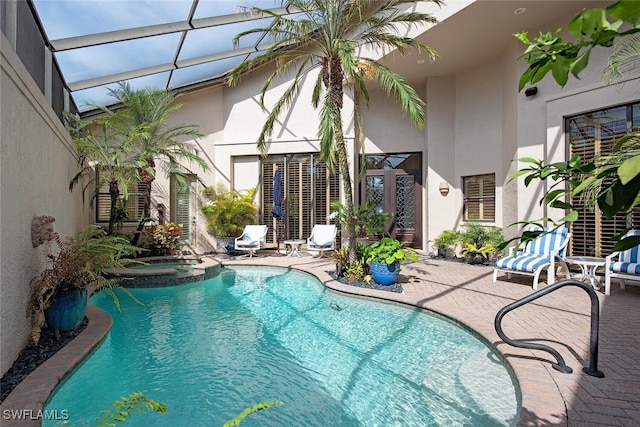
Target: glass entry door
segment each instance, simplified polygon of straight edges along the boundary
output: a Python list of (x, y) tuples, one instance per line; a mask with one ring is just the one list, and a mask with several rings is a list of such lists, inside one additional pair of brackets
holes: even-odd
[(422, 232), (421, 226), (422, 210), (421, 155), (418, 153), (410, 154), (392, 154), (366, 155), (367, 168), (366, 175), (361, 185), (361, 204), (371, 201), (375, 202), (379, 211), (393, 214), (394, 220), (388, 227), (391, 236), (406, 242), (416, 248), (422, 248)]

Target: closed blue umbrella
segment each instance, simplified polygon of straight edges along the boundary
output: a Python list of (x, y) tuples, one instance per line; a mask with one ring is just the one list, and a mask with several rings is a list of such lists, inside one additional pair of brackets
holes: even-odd
[(281, 176), (279, 169), (276, 169), (273, 180), (273, 198), (274, 204), (272, 214), (274, 218), (282, 218), (284, 215), (284, 211), (282, 207), (283, 186)]
[(272, 212), (272, 216), (276, 219), (276, 237), (277, 251), (279, 254), (279, 236), (278, 229), (279, 219), (284, 216), (284, 210), (282, 206), (283, 188), (282, 180), (280, 171), (276, 168), (273, 179), (273, 198), (274, 204)]

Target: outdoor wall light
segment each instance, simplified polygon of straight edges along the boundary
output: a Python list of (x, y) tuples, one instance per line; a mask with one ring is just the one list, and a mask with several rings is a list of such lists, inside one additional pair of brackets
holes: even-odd
[(525, 91), (525, 95), (526, 97), (530, 97), (536, 95), (538, 91), (538, 88), (535, 86), (534, 86), (527, 88)]
[(444, 181), (442, 181), (439, 186), (439, 190), (442, 196), (447, 196), (449, 192), (450, 188), (448, 182)]

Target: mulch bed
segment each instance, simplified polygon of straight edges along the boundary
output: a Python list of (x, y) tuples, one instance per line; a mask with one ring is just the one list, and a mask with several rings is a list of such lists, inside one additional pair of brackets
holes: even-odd
[(378, 284), (373, 281), (368, 283), (364, 281), (351, 281), (343, 277), (339, 277), (334, 271), (326, 271), (334, 280), (347, 285), (354, 286), (362, 288), (374, 289), (397, 293), (401, 293), (404, 291), (400, 282), (387, 286)]
[(79, 327), (71, 331), (58, 332), (44, 327), (41, 332), (41, 336), (38, 345), (31, 343), (25, 348), (22, 351), (10, 369), (5, 373), (0, 381), (0, 403), (2, 403), (18, 384), (39, 366), (65, 346), (69, 342), (84, 330), (88, 323), (86, 316)]

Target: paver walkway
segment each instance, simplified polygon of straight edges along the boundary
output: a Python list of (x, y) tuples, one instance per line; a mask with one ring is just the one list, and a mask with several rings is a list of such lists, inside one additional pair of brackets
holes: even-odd
[[(604, 378), (592, 377), (582, 372), (582, 367), (589, 365), (590, 319), (590, 301), (586, 291), (573, 286), (560, 289), (506, 315), (502, 327), (508, 336), (515, 339), (544, 338), (541, 342), (553, 346), (573, 370), (571, 374), (560, 373), (551, 367), (553, 357), (545, 352), (515, 348), (502, 342), (494, 330), (494, 318), (500, 308), (532, 293), (531, 277), (508, 280), (501, 274), (497, 284), (492, 283), (492, 268), (432, 259), (424, 257), (418, 262), (404, 266), (401, 280), (404, 290), (402, 294), (347, 286), (333, 280), (327, 272), (336, 268), (329, 258), (313, 258), (307, 255), (300, 258), (279, 256), (270, 251), (261, 251), (255, 257), (218, 258), (224, 265), (245, 264), (294, 267), (314, 274), (327, 286), (338, 291), (392, 300), (433, 310), (468, 325), (497, 347), (514, 369), (522, 392), (522, 403), (519, 426), (640, 426), (640, 287), (629, 286), (623, 291), (615, 284), (610, 297), (598, 292), (601, 315), (598, 369), (605, 374)], [(28, 377), (4, 402), (0, 409), (19, 408), (38, 411), (57, 382), (94, 346), (100, 341), (110, 326), (110, 316), (90, 305), (88, 312), (89, 325), (82, 334)], [(3, 420), (0, 424), (23, 426), (39, 425), (39, 420)]]

